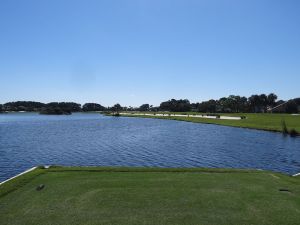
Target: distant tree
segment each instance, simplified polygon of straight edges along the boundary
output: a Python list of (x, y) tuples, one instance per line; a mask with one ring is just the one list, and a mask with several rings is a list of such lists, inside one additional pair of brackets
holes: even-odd
[(233, 112), (237, 112), (238, 104), (238, 98), (240, 98), (239, 96), (231, 95), (227, 98), (228, 105), (232, 113)]
[(248, 112), (249, 107), (248, 100), (246, 97), (240, 97), (238, 104), (238, 108), (239, 108), (238, 112)]
[(127, 111), (136, 111), (139, 110), (135, 108), (131, 106), (130, 105), (127, 109)]
[(150, 105), (148, 104), (145, 104), (141, 105), (138, 109), (138, 111), (149, 111), (150, 109)]
[(225, 97), (221, 98), (217, 101), (215, 102), (216, 106), (216, 112), (231, 112), (233, 111), (232, 107), (234, 103), (233, 104), (233, 99), (229, 96), (230, 97)]
[(40, 114), (51, 115), (71, 115), (72, 113), (71, 111), (64, 109), (63, 109), (59, 107), (55, 107), (47, 106), (48, 107), (43, 107), (40, 112)]
[(298, 113), (299, 111), (298, 112), (299, 108), (299, 105), (297, 104), (297, 100), (296, 100), (292, 99), (294, 100), (289, 100), (287, 103), (285, 109), (287, 114), (288, 113)]
[(262, 112), (265, 112), (267, 108), (268, 104), (268, 98), (266, 94), (261, 94), (260, 97), (260, 106), (262, 110)]
[(118, 113), (119, 112), (122, 110), (122, 106), (118, 103), (116, 104), (111, 108), (112, 110), (113, 111)]
[(275, 106), (281, 105), (282, 104), (286, 102), (282, 100), (278, 100), (275, 104)]
[(216, 101), (216, 112), (228, 112), (226, 113), (233, 112), (238, 112), (241, 110), (239, 109), (240, 101), (241, 97), (240, 96), (230, 95), (230, 96), (226, 98), (227, 97), (220, 98), (219, 101)]
[(198, 111), (198, 108), (200, 103), (191, 103), (190, 106), (191, 106), (191, 110), (194, 111)]
[(40, 102), (28, 101), (18, 101), (14, 102), (9, 102), (4, 104), (3, 106), (3, 110), (8, 111), (30, 111), (28, 112), (39, 111), (43, 106), (44, 108), (45, 104)]
[(179, 112), (184, 112), (189, 111), (191, 110), (191, 106), (189, 100), (185, 99), (184, 100), (180, 99), (180, 100), (171, 99), (171, 100), (164, 102), (161, 103), (159, 108), (164, 111)]
[(294, 98), (293, 100), (295, 101), (297, 105), (300, 105), (300, 98)]
[(106, 108), (99, 104), (95, 103), (87, 103), (82, 106), (80, 104), (72, 102), (53, 102), (46, 104), (40, 102), (28, 101), (22, 101), (10, 102), (0, 105), (0, 111), (42, 111), (52, 113), (63, 113), (85, 111), (98, 111), (111, 110), (117, 112), (122, 110), (131, 111), (139, 110), (142, 111), (157, 111), (161, 110), (165, 111), (176, 112), (195, 111), (211, 113), (222, 112), (254, 112), (256, 113), (269, 111), (275, 107), (278, 106), (274, 112), (280, 112), (295, 113), (300, 111), (300, 98), (292, 99), (286, 102), (282, 101), (277, 101), (277, 95), (273, 93), (268, 94), (252, 95), (248, 98), (237, 95), (231, 95), (227, 97), (223, 97), (218, 100), (211, 99), (211, 100), (198, 103), (190, 103), (190, 101), (186, 99), (178, 99), (180, 100), (173, 99), (161, 103), (159, 107), (154, 107), (148, 104), (144, 104), (137, 108), (129, 107), (122, 107), (119, 103), (110, 108)]
[(173, 105), (176, 100), (174, 99), (164, 102), (163, 101), (160, 105), (160, 110), (165, 111), (172, 111), (172, 106), (173, 108), (172, 103)]
[(99, 104), (95, 103), (85, 103), (82, 108), (82, 109), (84, 112), (95, 111), (105, 111), (106, 109), (105, 107)]
[(277, 96), (276, 94), (272, 93), (270, 93), (267, 97), (268, 106), (273, 107), (276, 105), (276, 101), (278, 97)]
[(216, 112), (231, 112), (231, 107), (230, 109), (228, 98), (224, 97), (220, 98), (217, 102), (216, 100)]
[(71, 102), (53, 102), (46, 104), (46, 107), (49, 108), (49, 107), (52, 108), (59, 108), (63, 110), (64, 111), (77, 112), (81, 111), (81, 105), (77, 103)]
[(264, 96), (260, 95), (262, 96), (258, 95), (252, 95), (252, 96), (248, 98), (249, 104), (251, 108), (251, 111), (257, 113), (257, 112), (261, 112), (262, 111), (262, 107), (263, 103), (262, 98), (264, 98)]
[(150, 111), (155, 112), (159, 111), (161, 109), (158, 107), (154, 107), (152, 104), (150, 107)]
[(219, 103), (215, 100), (211, 99), (212, 100), (202, 102), (199, 104), (198, 109), (199, 112), (204, 112), (215, 113), (217, 109), (217, 103)]

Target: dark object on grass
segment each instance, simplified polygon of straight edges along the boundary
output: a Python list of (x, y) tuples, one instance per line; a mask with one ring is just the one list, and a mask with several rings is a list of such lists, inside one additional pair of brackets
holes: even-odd
[(37, 192), (38, 191), (42, 191), (40, 190), (44, 189), (45, 185), (44, 184), (40, 184), (40, 185), (36, 187)]
[(291, 191), (287, 189), (279, 189), (280, 192), (287, 192), (291, 193)]
[(246, 116), (242, 116), (239, 118), (243, 119), (246, 119)]

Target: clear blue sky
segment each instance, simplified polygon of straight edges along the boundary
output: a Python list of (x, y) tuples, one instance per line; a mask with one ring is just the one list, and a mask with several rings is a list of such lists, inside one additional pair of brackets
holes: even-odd
[(172, 98), (187, 98), (194, 102), (236, 94), (248, 96), (255, 93), (277, 93), (282, 100), (300, 96), (300, 0), (147, 0), (18, 0), (0, 0), (0, 103), (18, 100), (33, 100), (45, 102), (55, 101), (98, 102), (106, 106), (117, 102), (123, 105), (137, 106), (143, 103), (158, 104), (162, 101)]

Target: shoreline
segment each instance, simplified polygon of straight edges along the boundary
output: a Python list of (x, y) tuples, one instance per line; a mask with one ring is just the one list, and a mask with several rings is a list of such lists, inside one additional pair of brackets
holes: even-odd
[(17, 178), (30, 172), (38, 168), (39, 167), (34, 166), (36, 167), (33, 167), (22, 172), (16, 175), (1, 182), (0, 181), (0, 186), (12, 180)]
[(138, 113), (120, 113), (120, 115), (130, 115), (145, 116), (162, 117), (176, 117), (193, 118), (198, 118), (213, 119), (230, 120), (239, 120), (243, 119), (239, 116), (240, 117), (226, 116), (220, 116), (220, 118), (219, 118), (216, 116), (200, 115), (202, 114), (197, 115), (193, 115), (175, 114), (170, 113), (160, 114)]
[[(127, 117), (138, 118), (155, 119), (172, 120), (184, 122), (196, 123), (207, 124), (229, 127), (247, 129), (261, 131), (277, 133), (279, 134), (280, 133), (285, 136), (289, 136), (291, 135), (287, 134), (283, 134), (282, 130), (268, 128), (264, 128), (245, 126), (241, 125), (229, 124), (224, 124), (216, 123), (216, 121), (218, 121), (222, 120), (222, 119), (204, 117), (193, 117), (189, 116), (183, 117), (177, 116), (174, 114), (172, 114), (176, 116), (168, 116), (169, 115), (163, 116), (154, 116), (150, 114), (145, 115), (141, 114), (142, 115), (134, 114), (128, 114), (120, 113), (120, 116)], [(189, 118), (193, 118), (198, 119), (196, 118), (208, 120), (207, 121), (193, 120), (188, 120)], [(295, 136), (291, 136), (292, 137), (300, 137), (300, 133), (298, 132)], [(243, 119), (238, 119), (240, 120), (231, 120), (234, 121), (240, 121)], [(223, 120), (224, 121), (228, 121), (227, 119), (223, 119)]]
[(143, 172), (161, 172), (176, 173), (187, 172), (200, 173), (198, 172), (205, 173), (254, 173), (258, 172), (258, 173), (262, 172), (276, 174), (280, 174), (284, 176), (292, 177), (296, 177), (300, 176), (300, 172), (295, 174), (289, 174), (282, 172), (278, 172), (270, 170), (259, 169), (251, 168), (226, 168), (228, 167), (220, 168), (196, 167), (139, 167), (129, 166), (131, 167), (125, 166), (71, 166), (49, 165), (42, 166), (35, 166), (28, 169), (12, 177), (0, 182), (0, 187), (5, 184), (15, 180), (19, 178), (36, 170), (51, 171), (59, 172), (66, 171), (70, 171), (74, 172), (78, 171), (93, 172), (138, 172), (136, 173)]

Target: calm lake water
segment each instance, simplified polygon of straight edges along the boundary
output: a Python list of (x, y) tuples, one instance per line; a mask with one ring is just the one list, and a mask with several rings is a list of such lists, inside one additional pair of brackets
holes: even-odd
[(103, 166), (131, 166), (154, 167), (207, 167), (218, 168), (222, 167), (233, 168), (253, 168), (270, 170), (293, 174), (300, 172), (300, 138), (284, 137), (278, 133), (211, 125), (191, 123), (167, 120), (116, 117), (106, 117), (99, 114), (89, 114), (77, 113), (70, 116), (49, 116), (30, 113), (12, 113), (10, 114), (0, 114), (0, 181), (8, 178), (36, 165), (43, 165), (56, 164), (60, 165)]

